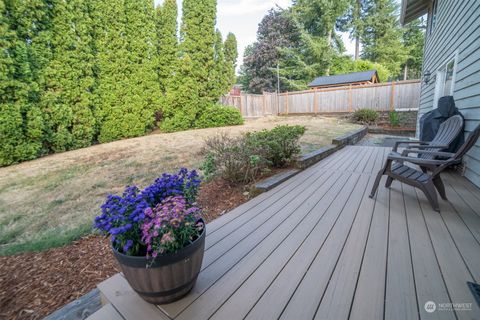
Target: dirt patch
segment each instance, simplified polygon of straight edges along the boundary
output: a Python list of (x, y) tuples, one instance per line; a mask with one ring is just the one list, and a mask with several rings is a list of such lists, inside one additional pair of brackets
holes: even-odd
[[(51, 313), (95, 288), (97, 284), (118, 272), (116, 261), (109, 247), (107, 238), (95, 235), (90, 235), (76, 241), (70, 245), (37, 253), (29, 253), (11, 256), (0, 257), (0, 319), (39, 319)], [(220, 178), (201, 185), (197, 203), (204, 209), (204, 217), (208, 222), (243, 203), (251, 197), (251, 193), (246, 191), (251, 187), (237, 186), (231, 186)]]

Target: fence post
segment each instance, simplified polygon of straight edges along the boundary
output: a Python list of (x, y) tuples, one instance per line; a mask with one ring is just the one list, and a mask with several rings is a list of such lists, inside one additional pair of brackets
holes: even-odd
[(315, 87), (314, 92), (314, 114), (317, 115), (318, 113), (318, 97), (317, 90)]
[(353, 99), (352, 86), (350, 83), (349, 88), (349, 94), (348, 98), (349, 102), (349, 112), (352, 112), (353, 110)]
[(394, 111), (394, 101), (395, 87), (395, 83), (393, 80), (391, 83), (390, 100), (390, 111)]
[(243, 101), (242, 96), (247, 96), (245, 95), (240, 95), (240, 109), (242, 116), (246, 117), (246, 115), (244, 111)]
[(289, 112), (288, 97), (288, 90), (285, 94), (285, 113), (287, 116)]
[(266, 96), (264, 91), (262, 91), (263, 100), (262, 103), (262, 116), (265, 116), (266, 106)]

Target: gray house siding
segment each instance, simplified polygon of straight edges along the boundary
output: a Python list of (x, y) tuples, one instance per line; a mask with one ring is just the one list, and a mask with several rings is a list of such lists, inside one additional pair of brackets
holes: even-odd
[[(480, 0), (437, 0), (437, 11), (435, 27), (430, 35), (428, 28), (425, 45), (423, 71), (430, 71), (432, 76), (428, 85), (422, 83), (419, 112), (419, 116), (433, 109), (433, 104), (435, 89), (435, 72), (451, 57), (457, 53), (457, 61), (453, 95), (457, 106), (466, 119), (465, 135), (480, 123)], [(480, 143), (478, 142), (465, 158), (465, 176), (479, 187), (480, 185)], [(430, 27), (432, 17), (429, 13), (428, 23)]]

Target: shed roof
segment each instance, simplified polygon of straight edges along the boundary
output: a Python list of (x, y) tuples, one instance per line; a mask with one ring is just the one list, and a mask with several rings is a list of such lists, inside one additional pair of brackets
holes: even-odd
[(402, 0), (400, 21), (402, 25), (404, 25), (412, 21), (417, 18), (422, 16), (427, 13), (431, 2), (431, 0)]
[(378, 80), (378, 75), (376, 70), (367, 70), (369, 71), (364, 71), (345, 74), (334, 75), (330, 76), (325, 76), (319, 77), (313, 80), (308, 86), (310, 87), (323, 86), (341, 84), (351, 83), (358, 82), (371, 81), (374, 75), (376, 75)]

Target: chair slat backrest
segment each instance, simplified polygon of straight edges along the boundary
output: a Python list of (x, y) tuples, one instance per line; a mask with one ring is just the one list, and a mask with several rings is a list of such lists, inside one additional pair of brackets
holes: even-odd
[[(451, 117), (441, 124), (437, 133), (434, 138), (429, 144), (433, 146), (444, 145), (450, 145), (460, 133), (463, 127), (463, 119), (460, 115), (456, 115)], [(428, 154), (424, 154), (420, 156), (423, 159), (433, 159), (435, 156)], [(432, 151), (441, 151), (437, 148), (428, 148), (425, 150)]]
[(465, 142), (456, 153), (454, 157), (455, 160), (461, 159), (475, 144), (478, 139), (480, 135), (480, 125), (479, 125), (471, 132), (470, 133)]

